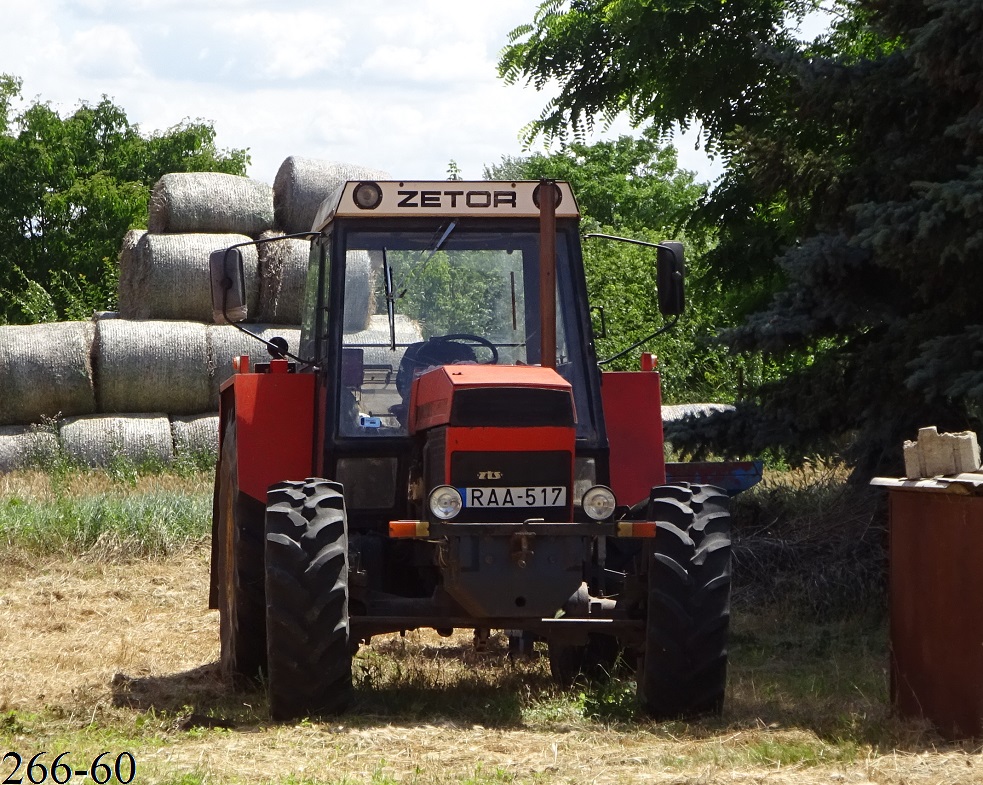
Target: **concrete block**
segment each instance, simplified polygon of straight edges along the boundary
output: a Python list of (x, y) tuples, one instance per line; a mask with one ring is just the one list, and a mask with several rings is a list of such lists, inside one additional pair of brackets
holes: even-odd
[(903, 444), (903, 448), (905, 469), (905, 476), (908, 478), (921, 478), (923, 474), (921, 460), (921, 454), (919, 450), (917, 441), (906, 440)]
[(906, 477), (911, 478), (923, 478), (977, 471), (981, 467), (980, 450), (976, 434), (972, 431), (939, 434), (936, 426), (919, 429), (917, 442), (907, 441), (903, 444)]

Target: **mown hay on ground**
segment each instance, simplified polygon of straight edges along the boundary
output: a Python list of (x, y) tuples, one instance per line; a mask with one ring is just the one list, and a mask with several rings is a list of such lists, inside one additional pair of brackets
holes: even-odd
[(219, 416), (214, 414), (207, 414), (195, 416), (172, 417), (170, 421), (175, 455), (179, 457), (183, 456), (187, 457), (201, 455), (217, 456), (218, 444)]
[(62, 448), (68, 457), (84, 465), (94, 467), (107, 467), (120, 458), (137, 466), (147, 464), (167, 464), (173, 460), (173, 445), (170, 424), (166, 414), (149, 413), (149, 414), (100, 415), (65, 419), (60, 428)]
[(99, 410), (104, 413), (143, 412), (162, 412), (179, 415), (196, 414), (210, 411), (210, 379), (206, 325), (194, 322), (156, 321), (137, 321), (122, 319), (107, 319), (97, 321), (97, 334), (94, 352)]
[[(248, 236), (241, 234), (176, 234), (170, 235), (145, 233), (134, 250), (120, 253), (119, 313), (124, 317), (134, 319), (158, 319), (212, 321), (212, 311), (209, 268), (209, 256), (212, 251), (251, 241)], [(248, 308), (254, 314), (259, 301), (258, 260), (255, 246), (248, 245), (241, 248)]]
[(153, 233), (197, 233), (201, 232), (234, 233), (255, 236), (273, 227), (273, 192), (268, 184), (250, 178), (215, 172), (166, 173), (155, 184), (149, 202), (149, 231)]
[(267, 232), (259, 239), (271, 241), (258, 245), (260, 288), (257, 320), (273, 324), (300, 324), (303, 318), (306, 281), (311, 249), (310, 241), (298, 239), (272, 240), (283, 234), (278, 232)]
[(289, 233), (311, 231), (320, 204), (346, 181), (367, 179), (378, 180), (390, 179), (390, 175), (384, 171), (343, 163), (292, 156), (284, 161), (277, 173), (273, 186), (275, 220), (277, 228)]
[(49, 465), (51, 460), (57, 455), (59, 446), (57, 434), (43, 427), (29, 426), (1, 426), (0, 431), (0, 473), (8, 472), (30, 467), (40, 467)]
[(0, 326), (0, 426), (38, 422), (43, 417), (86, 414), (96, 412), (91, 357), (94, 329), (90, 322), (61, 322), (32, 325)]

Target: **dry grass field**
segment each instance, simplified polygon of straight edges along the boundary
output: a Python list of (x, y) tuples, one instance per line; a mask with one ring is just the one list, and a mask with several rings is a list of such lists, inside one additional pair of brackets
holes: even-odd
[[(280, 725), (268, 722), (262, 690), (234, 693), (218, 677), (218, 617), (207, 609), (208, 541), (200, 534), (176, 547), (148, 553), (105, 531), (86, 546), (30, 547), (0, 538), (0, 753), (17, 752), (25, 761), (18, 774), (26, 784), (27, 759), (44, 750), (39, 761), (49, 767), (60, 752), (77, 769), (88, 767), (101, 752), (111, 764), (122, 751), (131, 753), (138, 766), (134, 782), (166, 785), (354, 783), (669, 783), (691, 785), (718, 783), (890, 783), (894, 785), (957, 785), (983, 782), (983, 760), (975, 743), (943, 744), (928, 728), (892, 717), (887, 698), (887, 638), (882, 611), (818, 619), (793, 618), (779, 603), (764, 611), (736, 598), (728, 703), (723, 717), (692, 723), (654, 724), (636, 713), (628, 679), (566, 692), (552, 685), (542, 651), (525, 660), (509, 660), (503, 638), (494, 636), (488, 651), (475, 652), (468, 633), (444, 639), (426, 631), (379, 637), (356, 658), (357, 706), (352, 714), (330, 721)], [(208, 479), (142, 478), (124, 483), (90, 479), (78, 486), (27, 475), (0, 479), (0, 508), (52, 504), (66, 496), (184, 493), (208, 497)], [(0, 780), (14, 772), (15, 759), (7, 756), (0, 767)]]

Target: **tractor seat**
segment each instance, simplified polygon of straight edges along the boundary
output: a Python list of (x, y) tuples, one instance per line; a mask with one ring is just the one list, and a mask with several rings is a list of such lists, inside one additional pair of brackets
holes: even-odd
[(428, 368), (438, 366), (464, 362), (475, 363), (477, 359), (472, 346), (438, 336), (408, 346), (400, 362), (396, 378), (396, 387), (403, 401), (403, 406), (408, 406), (412, 382), (414, 378)]

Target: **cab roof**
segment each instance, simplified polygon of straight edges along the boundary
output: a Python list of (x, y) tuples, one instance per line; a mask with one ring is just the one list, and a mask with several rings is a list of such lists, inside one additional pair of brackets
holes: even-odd
[[(322, 203), (314, 222), (313, 231), (321, 231), (338, 217), (411, 217), (538, 218), (540, 214), (538, 203), (540, 181), (366, 181), (347, 181)], [(556, 218), (579, 218), (579, 209), (568, 182), (557, 182), (559, 196), (556, 211)]]

